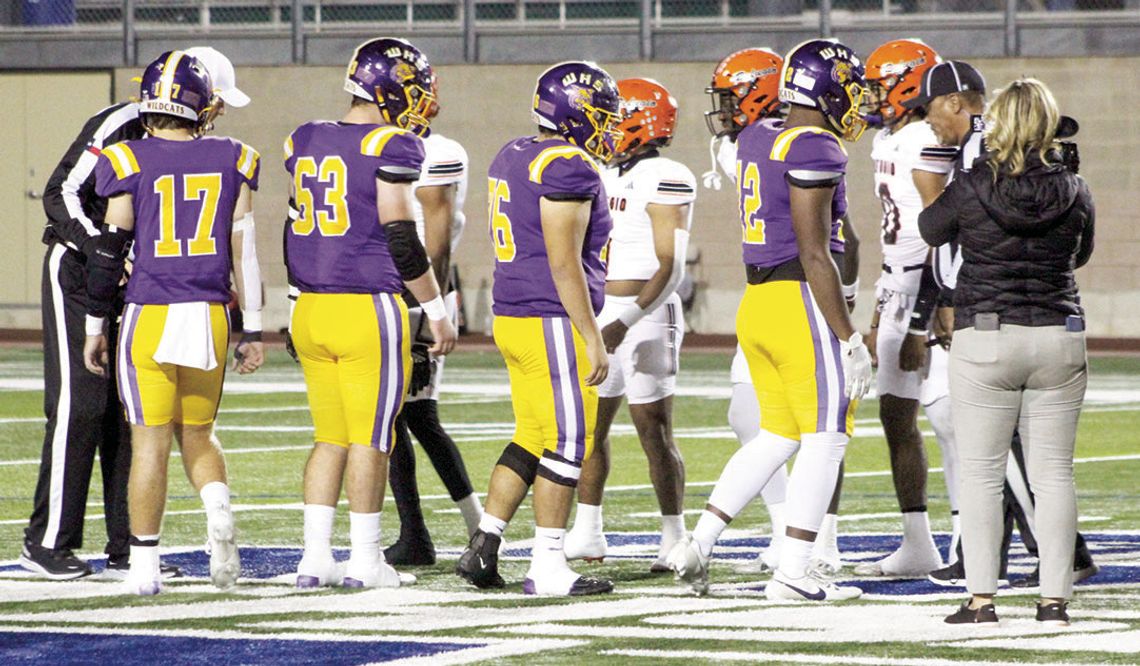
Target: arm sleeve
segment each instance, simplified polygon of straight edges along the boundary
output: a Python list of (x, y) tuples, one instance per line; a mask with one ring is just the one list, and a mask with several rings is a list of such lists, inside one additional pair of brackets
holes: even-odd
[(400, 130), (384, 142), (378, 156), (376, 176), (382, 180), (395, 183), (406, 182), (413, 182), (419, 179), (424, 162), (425, 154), (423, 143), (421, 139), (413, 133)]
[(432, 146), (426, 150), (419, 186), (442, 186), (461, 183), (467, 176), (468, 162), (467, 153), (459, 143), (450, 139), (438, 139), (432, 144), (425, 143), (425, 147)]
[(548, 149), (539, 154), (531, 164), (530, 173), (530, 180), (536, 183), (540, 196), (554, 200), (592, 200), (604, 191), (598, 167), (584, 152), (577, 148), (567, 147), (570, 151), (559, 148)]
[(1094, 247), (1095, 207), (1087, 185), (1082, 177), (1081, 182), (1081, 198), (1086, 210), (1086, 220), (1082, 232), (1080, 242), (1075, 260), (1075, 267), (1079, 268), (1087, 264), (1092, 254)]
[(808, 132), (794, 138), (788, 150), (785, 160), (788, 166), (786, 178), (789, 184), (803, 188), (835, 186), (842, 180), (847, 168), (847, 155), (838, 138), (828, 132)]
[(923, 239), (928, 245), (935, 246), (942, 245), (956, 239), (958, 231), (957, 211), (959, 207), (957, 202), (961, 197), (961, 192), (967, 176), (963, 176), (952, 181), (935, 202), (921, 212), (918, 221), (920, 233)]
[(663, 163), (655, 190), (648, 202), (652, 204), (673, 205), (681, 205), (690, 204), (696, 199), (696, 184), (695, 177), (689, 169), (681, 164), (670, 160)]
[(107, 108), (88, 120), (57, 165), (45, 186), (43, 204), (48, 224), (56, 236), (69, 246), (79, 249), (92, 237), (99, 234), (106, 202), (96, 200), (95, 187), (95, 169), (103, 147), (122, 141), (140, 138), (142, 134), (141, 125), (138, 121), (137, 108), (134, 104), (121, 104)]

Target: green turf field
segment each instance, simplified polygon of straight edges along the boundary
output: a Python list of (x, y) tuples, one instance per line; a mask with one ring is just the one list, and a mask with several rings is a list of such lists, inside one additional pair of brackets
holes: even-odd
[[(645, 663), (765, 659), (806, 663), (922, 663), (926, 660), (1056, 663), (1140, 663), (1140, 358), (1100, 358), (1092, 360), (1090, 389), (1078, 436), (1076, 472), (1083, 531), (1097, 536), (1092, 550), (1107, 572), (1078, 590), (1071, 629), (1043, 632), (1028, 614), (1032, 597), (1008, 594), (999, 599), (1004, 626), (991, 632), (945, 627), (940, 621), (964, 595), (914, 583), (883, 584), (863, 600), (825, 608), (773, 604), (762, 597), (763, 576), (747, 571), (768, 521), (760, 501), (736, 519), (712, 568), (713, 594), (703, 599), (689, 597), (668, 578), (646, 573), (656, 547), (643, 543), (658, 527), (644, 459), (626, 415), (619, 417), (605, 515), (613, 556), (601, 565), (577, 565), (582, 572), (613, 577), (617, 594), (591, 602), (526, 598), (520, 594), (533, 515), (525, 505), (505, 535), (519, 557), (505, 562), (506, 592), (478, 593), (451, 574), (455, 556), (466, 540), (462, 522), (425, 456), (419, 455), (419, 477), (429, 526), (442, 560), (435, 566), (415, 570), (420, 582), (409, 590), (299, 594), (284, 584), (288, 567), (271, 558), (301, 544), (301, 473), (308, 452), (309, 420), (299, 369), (278, 349), (266, 367), (250, 377), (229, 376), (217, 431), (226, 448), (241, 545), (264, 547), (242, 555), (255, 574), (233, 593), (220, 594), (195, 577), (168, 586), (168, 593), (152, 600), (117, 596), (115, 585), (93, 579), (69, 583), (32, 582), (8, 566), (0, 572), (0, 656), (44, 655), (23, 650), (33, 627), (49, 630), (67, 646), (76, 632), (118, 636), (118, 646), (187, 635), (272, 645), (319, 639), (347, 644), (343, 664), (416, 656), (415, 645), (455, 644), (430, 658), (434, 664), (498, 659), (517, 664), (639, 658)], [(0, 349), (0, 541), (6, 549), (0, 560), (9, 564), (16, 558), (31, 503), (42, 442), (42, 391), (31, 387), (43, 375), (38, 351)], [(691, 529), (723, 465), (738, 446), (726, 424), (730, 353), (684, 353), (675, 416), (676, 435), (688, 468), (687, 523)], [(483, 493), (493, 463), (513, 430), (504, 369), (496, 352), (461, 352), (448, 360), (440, 412), (463, 452), (476, 491)], [(849, 447), (840, 525), (841, 545), (852, 559), (870, 559), (890, 549), (890, 536), (900, 528), (885, 446), (877, 421), (878, 402), (870, 399), (859, 407), (856, 436)], [(191, 550), (204, 541), (204, 518), (197, 498), (178, 467), (173, 469), (163, 546)], [(97, 464), (90, 499), (84, 554), (99, 555), (105, 539)], [(934, 530), (948, 532), (949, 515), (942, 475), (931, 473), (929, 507)], [(399, 524), (390, 501), (383, 521), (386, 543), (395, 537)], [(338, 517), (336, 545), (348, 546), (345, 509)], [(316, 663), (334, 663), (339, 643), (330, 643), (332, 652), (310, 653)], [(938, 449), (924, 422), (931, 467), (939, 466)], [(219, 653), (212, 661), (242, 660), (233, 653)], [(1023, 574), (1032, 564), (1018, 557), (1015, 569)], [(370, 640), (389, 641), (395, 648), (370, 647)], [(282, 651), (281, 661), (305, 661)]]

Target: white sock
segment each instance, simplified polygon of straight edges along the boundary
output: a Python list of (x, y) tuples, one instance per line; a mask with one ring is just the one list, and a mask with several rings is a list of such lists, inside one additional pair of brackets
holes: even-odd
[(479, 527), (480, 521), (483, 514), (483, 509), (479, 499), (475, 493), (471, 494), (455, 502), (459, 509), (465, 523), (468, 535), (471, 536)]
[(800, 578), (805, 577), (813, 545), (813, 542), (790, 537), (784, 539), (781, 547), (779, 569), (780, 573), (789, 578)]
[(837, 541), (837, 515), (828, 513), (824, 517), (820, 525), (812, 550), (813, 555), (824, 555), (834, 552), (838, 552)]
[(903, 527), (903, 545), (910, 544), (915, 547), (924, 547), (929, 543), (933, 542), (927, 510), (920, 511), (910, 511), (902, 513)]
[(762, 430), (759, 435), (736, 451), (725, 466), (720, 477), (707, 502), (728, 516), (734, 517), (759, 494), (776, 471), (783, 466), (799, 446), (799, 442)]
[(215, 515), (220, 512), (228, 512), (230, 509), (230, 491), (228, 485), (220, 481), (216, 481), (205, 484), (201, 489), (199, 493), (204, 507), (206, 511), (208, 521)]
[(838, 471), (848, 438), (844, 433), (825, 433), (802, 434), (802, 444), (790, 475), (786, 503), (786, 518), (787, 526), (814, 532), (818, 531), (831, 500), (837, 480)]
[(684, 515), (661, 515), (661, 538), (659, 552), (662, 555), (667, 555), (674, 545), (684, 537), (685, 531)]
[(588, 533), (595, 533), (599, 534), (603, 532), (603, 518), (602, 505), (591, 505), (578, 502), (577, 509), (573, 525), (574, 530), (586, 531)]
[(335, 507), (315, 504), (305, 504), (304, 509), (304, 554), (321, 558), (332, 558), (331, 540), (335, 515)]
[(785, 509), (785, 502), (770, 504), (767, 507), (769, 512), (772, 531), (769, 548), (774, 548), (779, 549), (780, 545), (784, 539), (786, 532)]
[(557, 528), (545, 528), (536, 526), (534, 545), (532, 549), (532, 569), (541, 572), (545, 572), (564, 569), (568, 569), (564, 551), (564, 547), (566, 530)]
[(696, 543), (703, 557), (709, 557), (719, 536), (727, 526), (726, 522), (712, 512), (706, 510), (702, 513), (692, 534), (694, 543)]
[(948, 554), (946, 560), (948, 564), (952, 564), (958, 561), (957, 549), (961, 534), (961, 527), (960, 516), (956, 511), (951, 514), (952, 526), (952, 534)]
[(350, 512), (350, 539), (351, 547), (350, 560), (363, 564), (372, 564), (379, 560), (380, 556), (379, 546), (381, 533), (380, 522), (381, 513), (360, 513)]
[(478, 529), (484, 532), (497, 536), (502, 536), (508, 523), (504, 520), (498, 518), (484, 511), (480, 520)]
[[(140, 546), (132, 545), (129, 547), (130, 553), (130, 567), (128, 575), (134, 578), (142, 580), (156, 580), (160, 578), (160, 559), (158, 546)], [(158, 542), (160, 535), (136, 535), (135, 537), (138, 541), (149, 542)]]

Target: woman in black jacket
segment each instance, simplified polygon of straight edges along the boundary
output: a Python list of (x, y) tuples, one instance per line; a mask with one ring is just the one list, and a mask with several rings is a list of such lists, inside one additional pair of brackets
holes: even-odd
[(1055, 137), (1061, 115), (1049, 89), (1036, 79), (1021, 79), (999, 92), (988, 112), (987, 153), (973, 170), (955, 179), (938, 200), (919, 216), (921, 236), (931, 245), (958, 242), (963, 258), (954, 298), (955, 330), (951, 352), (951, 396), (961, 459), (960, 484), (962, 535), (968, 588), (973, 598), (945, 621), (952, 623), (998, 622), (992, 599), (996, 591), (1002, 528), (1002, 485), (1012, 433), (1019, 428), (1027, 458), (1028, 474), (1037, 499), (1036, 525), (1041, 559), (1038, 621), (1067, 625), (1066, 601), (1071, 595), (1076, 512), (1073, 460), (1077, 423), (1087, 383), (1084, 319), (1073, 271), (1088, 262), (1093, 246), (1094, 207), (1085, 181), (1061, 165)]

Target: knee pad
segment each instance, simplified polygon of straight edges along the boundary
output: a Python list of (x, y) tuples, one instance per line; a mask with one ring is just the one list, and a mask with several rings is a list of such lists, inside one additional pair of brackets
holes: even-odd
[(534, 455), (518, 444), (511, 442), (504, 449), (496, 464), (510, 469), (529, 485), (533, 484), (539, 468), (539, 459)]
[(581, 464), (572, 462), (551, 451), (545, 451), (539, 464), (537, 474), (556, 484), (573, 488), (577, 486), (581, 471)]

